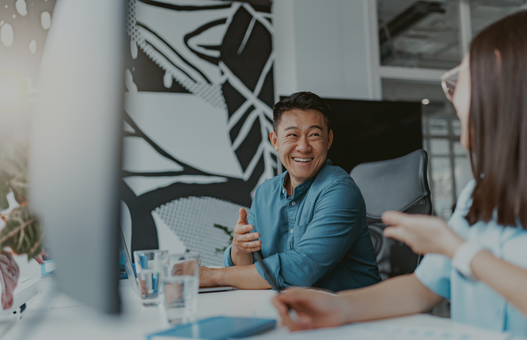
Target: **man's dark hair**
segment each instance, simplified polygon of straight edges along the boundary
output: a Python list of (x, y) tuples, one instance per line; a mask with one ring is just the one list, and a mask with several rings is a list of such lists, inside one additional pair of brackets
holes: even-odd
[(288, 97), (285, 98), (276, 103), (273, 109), (273, 128), (276, 133), (281, 117), (284, 112), (296, 109), (303, 110), (313, 109), (322, 113), (329, 133), (331, 126), (331, 110), (329, 106), (325, 101), (315, 94), (310, 92), (297, 92)]

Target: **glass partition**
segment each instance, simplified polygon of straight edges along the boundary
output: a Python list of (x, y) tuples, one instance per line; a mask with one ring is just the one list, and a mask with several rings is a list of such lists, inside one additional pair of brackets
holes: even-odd
[(448, 219), (451, 215), (460, 192), (472, 177), (471, 169), (467, 151), (459, 144), (461, 127), (453, 106), (445, 97), (440, 85), (418, 82), (390, 80), (382, 80), (383, 100), (412, 101), (419, 101), (423, 103), (422, 110), (423, 146), (429, 155), (429, 182), (432, 192), (433, 210), (435, 215)]
[(392, 66), (437, 69), (449, 69), (455, 67), (461, 61), (459, 23), (459, 6), (457, 1), (429, 1), (395, 0), (377, 0), (378, 10), (380, 54), (381, 66)]
[[(445, 71), (458, 65), (461, 60), (461, 27), (465, 28), (463, 32), (464, 42), (468, 45), (470, 35), (474, 36), (490, 24), (514, 12), (527, 9), (527, 0), (470, 0), (466, 2), (462, 0), (421, 1), (411, 0), (377, 0), (378, 29), (380, 49), (380, 66), (398, 66), (397, 72), (390, 72), (381, 74), (383, 100), (404, 101), (418, 101), (423, 103), (422, 117), (423, 135), (423, 145), (429, 154), (429, 178), (435, 214), (447, 219), (452, 214), (458, 195), (472, 176), (468, 153), (459, 143), (461, 127), (452, 104), (445, 98), (439, 82), (439, 75), (421, 69), (435, 69)], [(411, 80), (410, 73), (420, 79)]]
[(472, 0), (470, 8), (471, 18), (472, 36), (477, 35), (482, 30), (494, 22), (499, 20), (508, 15), (523, 9), (527, 9), (526, 0)]

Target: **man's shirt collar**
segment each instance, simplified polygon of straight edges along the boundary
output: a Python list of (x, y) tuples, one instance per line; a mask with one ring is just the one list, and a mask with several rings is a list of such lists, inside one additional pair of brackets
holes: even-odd
[[(294, 189), (293, 197), (300, 195), (306, 192), (311, 186), (315, 179), (323, 170), (326, 166), (332, 165), (332, 162), (328, 159), (326, 159), (326, 161), (324, 165), (316, 176), (314, 176), (303, 182)], [(283, 178), (281, 182), (280, 182), (282, 186), (281, 192), (281, 196), (285, 198), (289, 197), (288, 196), (287, 190), (284, 185), (289, 175), (287, 171), (283, 173)]]

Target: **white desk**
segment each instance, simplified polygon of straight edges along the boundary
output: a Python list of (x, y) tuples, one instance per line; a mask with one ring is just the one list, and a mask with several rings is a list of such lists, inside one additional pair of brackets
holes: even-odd
[[(28, 340), (44, 340), (51, 339), (55, 340), (70, 339), (80, 340), (109, 339), (144, 340), (146, 334), (169, 328), (162, 317), (162, 307), (143, 307), (138, 297), (129, 285), (128, 281), (122, 281), (121, 288), (121, 293), (123, 305), (123, 314), (119, 316), (100, 315), (91, 308), (61, 294), (56, 294), (52, 300), (50, 310), (50, 299), (45, 297), (45, 293), (34, 299), (23, 314), (21, 319), (13, 316), (0, 318), (0, 339), (5, 340), (19, 339)], [(240, 290), (234, 291), (200, 294), (198, 300), (198, 318), (203, 318), (220, 315), (245, 317), (278, 318), (277, 314), (270, 302), (271, 297), (276, 293), (272, 291), (247, 291)], [(378, 321), (374, 324), (385, 325), (440, 327), (446, 330), (459, 329), (473, 329), (470, 327), (458, 324), (447, 319), (425, 315), (415, 315), (413, 316)], [(291, 337), (285, 328), (279, 328), (258, 337), (258, 339), (274, 339)], [(307, 332), (297, 339), (319, 339), (322, 334), (317, 332), (312, 336)], [(323, 333), (325, 340), (332, 338), (331, 333)], [(334, 332), (337, 330), (328, 330), (324, 332)]]

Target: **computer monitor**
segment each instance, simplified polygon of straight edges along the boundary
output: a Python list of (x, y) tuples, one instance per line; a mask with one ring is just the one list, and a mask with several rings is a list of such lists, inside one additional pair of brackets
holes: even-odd
[(30, 154), (30, 202), (45, 229), (49, 255), (56, 261), (55, 281), (59, 289), (73, 297), (104, 312), (120, 313), (120, 300), (118, 292), (119, 225), (120, 211), (119, 196), (121, 163), (123, 82), (124, 78), (123, 55), (125, 45), (126, 0), (77, 0), (73, 1), (58, 1), (54, 10), (52, 25), (48, 34), (42, 61), (39, 87), (41, 91), (35, 115)]
[(332, 99), (323, 99), (330, 105), (332, 112), (332, 127), (334, 134), (333, 143), (327, 157), (336, 165), (341, 167), (348, 173), (358, 164), (397, 158), (422, 148), (421, 102), (399, 102)]

